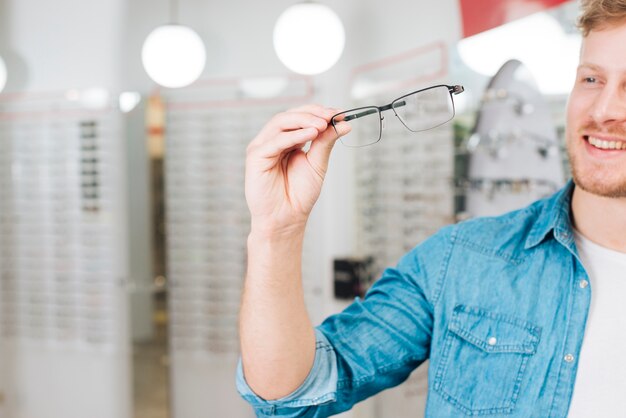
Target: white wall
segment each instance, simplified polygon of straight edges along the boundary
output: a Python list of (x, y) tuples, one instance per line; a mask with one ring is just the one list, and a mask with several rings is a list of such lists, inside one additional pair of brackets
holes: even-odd
[[(93, 1), (59, 0), (54, 2), (35, 0), (1, 0), (0, 5), (0, 52), (8, 67), (8, 81), (3, 100), (11, 100), (17, 97), (11, 93), (25, 93), (31, 98), (46, 92), (48, 99), (63, 102), (63, 92), (69, 89), (99, 87), (114, 92), (119, 91), (120, 77), (119, 68), (124, 4), (122, 0)], [(35, 344), (1, 340), (4, 350), (0, 355), (9, 377), (0, 376), (0, 390), (6, 394), (4, 404), (0, 406), (0, 416), (14, 418), (29, 416), (64, 417), (130, 417), (130, 387), (128, 334), (125, 290), (120, 286), (112, 297), (114, 310), (111, 314), (115, 337), (108, 348), (100, 351), (91, 349), (60, 346), (39, 341)], [(109, 266), (119, 284), (127, 275), (126, 220), (125, 167), (118, 166), (115, 173), (109, 173), (107, 183), (114, 183), (112, 206), (104, 211), (112, 223), (115, 245), (110, 250), (115, 255), (115, 266)], [(115, 162), (125, 159), (125, 152), (117, 147), (123, 145), (115, 133), (119, 126), (109, 127), (113, 133), (105, 147), (115, 156)]]
[(52, 2), (32, 0), (3, 0), (0, 11), (3, 17), (0, 46), (9, 68), (9, 76), (6, 92), (15, 91), (48, 91), (73, 87), (80, 88), (99, 86), (107, 88), (119, 88), (119, 67), (122, 21), (124, 2), (120, 0), (96, 1), (62, 0)]

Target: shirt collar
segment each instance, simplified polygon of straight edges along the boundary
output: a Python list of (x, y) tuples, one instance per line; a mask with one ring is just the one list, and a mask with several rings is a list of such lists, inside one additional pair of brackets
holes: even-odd
[(541, 243), (552, 230), (556, 238), (560, 242), (567, 247), (572, 247), (574, 242), (573, 229), (570, 216), (572, 194), (575, 186), (571, 179), (561, 190), (546, 200), (544, 204), (540, 207), (540, 211), (527, 237), (525, 245), (525, 250), (534, 247)]

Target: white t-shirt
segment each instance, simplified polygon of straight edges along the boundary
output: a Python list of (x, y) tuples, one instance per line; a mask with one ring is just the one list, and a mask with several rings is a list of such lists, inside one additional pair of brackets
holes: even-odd
[(626, 417), (626, 254), (605, 248), (592, 242), (576, 232), (576, 244), (583, 264), (589, 276), (589, 288), (591, 288), (591, 304), (580, 356), (573, 395), (568, 418), (613, 417)]

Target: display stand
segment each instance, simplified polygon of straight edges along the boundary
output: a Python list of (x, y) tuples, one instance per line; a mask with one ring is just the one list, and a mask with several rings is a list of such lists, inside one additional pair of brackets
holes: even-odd
[(0, 95), (0, 353), (0, 391), (3, 395), (0, 416), (11, 418), (42, 417), (51, 418), (130, 417), (129, 352), (126, 306), (127, 248), (125, 204), (125, 161), (121, 130), (122, 115), (112, 107), (90, 108), (71, 94)]
[(468, 142), (469, 166), (467, 178), (459, 184), (466, 199), (466, 215), (470, 217), (498, 215), (525, 206), (558, 190), (564, 183), (561, 148), (546, 102), (528, 71), (520, 61), (512, 60), (504, 64), (488, 85), (473, 133)]
[[(167, 114), (165, 158), (167, 239), (168, 301), (169, 308), (172, 414), (173, 418), (236, 417), (253, 416), (252, 408), (236, 392), (234, 381), (239, 350), (238, 335), (238, 313), (246, 265), (246, 243), (250, 220), (244, 194), (244, 171), (247, 145), (274, 114), (310, 100), (312, 85), (308, 78), (288, 77), (279, 96), (265, 98), (251, 97), (244, 87), (248, 85), (245, 79), (203, 80), (188, 88), (162, 92)], [(314, 290), (319, 283), (304, 268), (304, 291), (311, 306), (319, 305), (321, 293)]]

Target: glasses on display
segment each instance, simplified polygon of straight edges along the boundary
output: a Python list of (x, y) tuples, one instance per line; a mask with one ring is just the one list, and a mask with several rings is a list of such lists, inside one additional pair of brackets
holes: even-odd
[(331, 122), (336, 131), (337, 123), (352, 121), (353, 127), (356, 132), (341, 138), (341, 142), (348, 147), (360, 147), (374, 144), (381, 140), (384, 120), (383, 112), (393, 110), (395, 115), (409, 131), (419, 132), (435, 128), (451, 120), (455, 114), (453, 96), (465, 91), (462, 85), (436, 85), (401, 96), (389, 104), (382, 106), (368, 106), (352, 109), (338, 113), (331, 118)]

